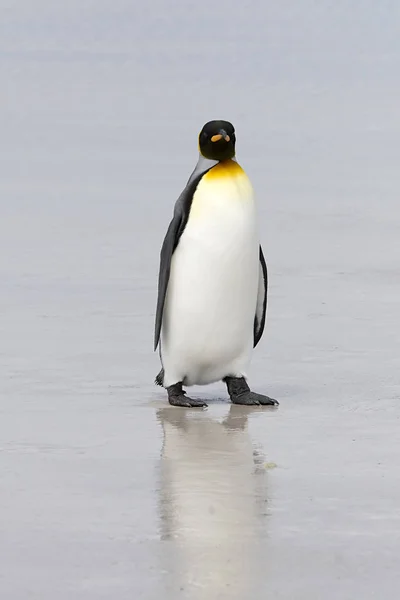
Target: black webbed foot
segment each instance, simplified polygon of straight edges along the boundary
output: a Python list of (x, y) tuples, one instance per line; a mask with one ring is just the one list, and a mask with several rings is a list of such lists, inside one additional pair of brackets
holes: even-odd
[(207, 407), (207, 405), (204, 401), (190, 398), (186, 396), (186, 392), (182, 388), (182, 383), (180, 382), (168, 387), (167, 390), (169, 403), (174, 406), (183, 407)]
[(226, 377), (224, 380), (226, 384), (230, 398), (233, 404), (245, 405), (249, 406), (254, 405), (279, 406), (279, 402), (276, 400), (264, 395), (256, 393), (251, 391), (245, 379), (244, 378), (230, 377)]

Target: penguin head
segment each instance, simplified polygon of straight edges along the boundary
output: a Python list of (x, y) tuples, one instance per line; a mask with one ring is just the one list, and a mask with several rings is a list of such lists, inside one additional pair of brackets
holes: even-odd
[(205, 158), (220, 161), (230, 159), (235, 156), (235, 144), (236, 140), (234, 127), (230, 122), (221, 120), (213, 120), (205, 124), (199, 135), (199, 146), (200, 152)]

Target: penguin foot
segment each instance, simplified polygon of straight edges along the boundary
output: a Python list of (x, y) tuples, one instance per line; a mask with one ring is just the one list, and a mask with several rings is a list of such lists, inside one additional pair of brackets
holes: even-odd
[(172, 406), (185, 407), (207, 407), (207, 404), (203, 401), (190, 398), (183, 394), (178, 396), (169, 396), (168, 401)]
[(280, 405), (278, 401), (267, 396), (256, 393), (251, 391), (245, 379), (244, 378), (226, 377), (224, 380), (227, 386), (228, 392), (232, 403), (240, 405), (260, 405), (275, 406)]
[(257, 405), (276, 406), (280, 405), (278, 401), (267, 396), (263, 395), (250, 391), (249, 392), (236, 397), (231, 399), (232, 403), (236, 404), (245, 405)]
[(164, 369), (162, 368), (160, 372), (159, 372), (155, 378), (155, 379), (154, 383), (157, 385), (162, 387), (163, 386), (164, 374)]
[(186, 396), (186, 392), (182, 388), (182, 384), (183, 383), (179, 382), (167, 388), (168, 395), (168, 399), (169, 403), (173, 406), (184, 407), (207, 407), (207, 404), (203, 401), (191, 398)]

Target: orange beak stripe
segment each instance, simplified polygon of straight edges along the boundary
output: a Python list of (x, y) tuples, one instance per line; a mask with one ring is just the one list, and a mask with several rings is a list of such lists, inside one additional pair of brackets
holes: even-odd
[[(217, 134), (213, 136), (212, 135), (211, 140), (213, 142), (217, 142), (222, 139), (222, 135), (221, 134)], [(230, 137), (229, 135), (225, 135), (224, 138), (225, 141), (228, 142), (230, 141)]]

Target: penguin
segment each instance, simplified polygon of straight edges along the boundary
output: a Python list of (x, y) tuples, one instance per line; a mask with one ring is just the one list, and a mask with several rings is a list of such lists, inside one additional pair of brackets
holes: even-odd
[(236, 137), (233, 125), (225, 120), (213, 120), (204, 125), (198, 137), (199, 160), (176, 204), (161, 250), (155, 323), (154, 351), (159, 348), (162, 369), (154, 382), (166, 388), (170, 405), (185, 407), (206, 407), (205, 401), (188, 397), (182, 386), (205, 385), (221, 380), (225, 382), (232, 404), (251, 405), (279, 405), (273, 398), (251, 391), (247, 382), (247, 373), (253, 349), (261, 339), (264, 330), (266, 317), (268, 280), (267, 267), (258, 236), (255, 200), (251, 182), (237, 161), (235, 154)]

